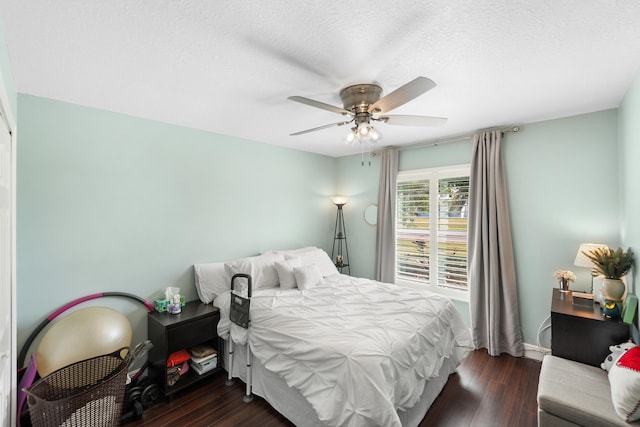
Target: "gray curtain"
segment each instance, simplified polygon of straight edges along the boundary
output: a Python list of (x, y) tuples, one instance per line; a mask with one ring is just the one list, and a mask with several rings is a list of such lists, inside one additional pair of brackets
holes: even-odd
[(398, 153), (396, 148), (389, 148), (382, 152), (379, 189), (378, 200), (377, 232), (376, 239), (376, 263), (375, 276), (376, 280), (389, 283), (394, 283), (395, 279), (395, 228), (396, 192), (396, 185), (398, 169)]
[(491, 356), (496, 356), (505, 353), (520, 357), (524, 354), (518, 307), (515, 270), (506, 189), (500, 153), (501, 132), (493, 131), (474, 135), (470, 185), (469, 238), (469, 279), (472, 332), (475, 348), (486, 348)]

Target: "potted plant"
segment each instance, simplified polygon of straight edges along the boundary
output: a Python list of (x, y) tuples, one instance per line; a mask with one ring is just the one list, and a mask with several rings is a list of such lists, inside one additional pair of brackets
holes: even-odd
[(595, 271), (604, 276), (603, 286), (602, 287), (605, 299), (616, 301), (620, 301), (625, 291), (625, 285), (621, 278), (627, 274), (633, 266), (634, 262), (634, 255), (629, 247), (625, 253), (620, 247), (616, 250), (605, 248), (597, 248), (591, 251), (582, 253), (586, 256), (593, 262)]

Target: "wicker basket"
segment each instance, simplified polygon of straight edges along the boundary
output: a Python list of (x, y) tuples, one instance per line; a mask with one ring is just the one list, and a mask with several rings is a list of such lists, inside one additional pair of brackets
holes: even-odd
[(128, 346), (113, 353), (84, 360), (55, 371), (37, 381), (30, 388), (25, 388), (31, 421), (34, 427), (65, 426), (77, 426), (96, 427), (119, 426), (123, 410), (127, 371), (130, 359)]

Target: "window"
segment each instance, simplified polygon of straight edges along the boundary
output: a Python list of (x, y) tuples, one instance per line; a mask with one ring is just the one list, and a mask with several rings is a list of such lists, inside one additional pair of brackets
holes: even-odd
[(469, 182), (470, 169), (468, 165), (443, 168), (402, 172), (398, 175), (397, 184), (396, 245), (396, 283), (426, 287), (451, 296), (467, 299), (467, 245)]

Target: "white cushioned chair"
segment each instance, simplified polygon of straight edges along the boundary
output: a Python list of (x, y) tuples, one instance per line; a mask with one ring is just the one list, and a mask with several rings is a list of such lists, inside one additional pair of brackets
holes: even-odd
[(538, 403), (538, 427), (554, 427), (583, 426), (595, 427), (614, 426), (640, 426), (640, 421), (627, 423), (616, 412), (612, 403), (610, 383), (607, 372), (599, 367), (591, 366), (550, 355), (546, 355), (543, 360), (540, 373), (537, 399)]

